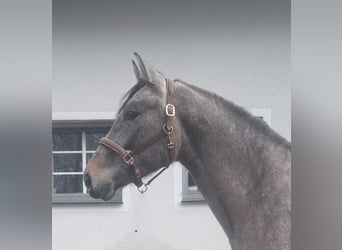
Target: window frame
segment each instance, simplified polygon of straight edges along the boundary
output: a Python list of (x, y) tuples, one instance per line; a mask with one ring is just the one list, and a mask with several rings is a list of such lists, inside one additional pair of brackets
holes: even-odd
[[(190, 174), (188, 170), (183, 166), (182, 167), (182, 202), (205, 202), (205, 199), (199, 190), (190, 190), (188, 184), (188, 175)], [(271, 108), (249, 108), (251, 109), (247, 109), (253, 116), (260, 117), (271, 127)]]
[[(86, 154), (94, 150), (86, 150), (85, 145), (86, 130), (89, 129), (100, 128), (104, 128), (111, 127), (114, 120), (114, 112), (56, 112), (52, 114), (52, 129), (63, 129), (67, 130), (74, 129), (81, 131), (82, 139), (82, 149), (74, 152), (82, 153), (82, 172), (86, 164)], [(72, 193), (56, 194), (52, 192), (52, 205), (59, 204), (121, 204), (123, 199), (122, 198), (122, 189), (119, 189), (111, 200), (105, 201), (99, 199), (95, 199), (91, 197), (85, 193)], [(51, 176), (52, 180), (52, 191), (54, 184), (53, 180), (54, 174), (53, 168), (51, 168), (52, 172)], [(55, 152), (52, 150), (52, 156)], [(84, 188), (84, 182), (83, 184), (83, 190)]]

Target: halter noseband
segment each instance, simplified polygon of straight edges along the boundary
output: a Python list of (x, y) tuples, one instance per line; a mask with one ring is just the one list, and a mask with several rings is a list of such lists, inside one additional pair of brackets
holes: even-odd
[[(166, 79), (166, 87), (167, 91), (165, 112), (166, 116), (166, 122), (163, 126), (161, 130), (157, 135), (153, 137), (147, 142), (134, 150), (127, 150), (122, 147), (118, 143), (114, 142), (106, 137), (100, 138), (99, 144), (103, 145), (112, 150), (120, 155), (125, 163), (129, 166), (133, 167), (137, 181), (136, 185), (140, 193), (146, 192), (149, 184), (165, 170), (167, 169), (170, 164), (174, 159), (175, 155), (175, 147), (174, 132), (173, 121), (175, 114), (175, 107), (173, 104), (174, 81), (170, 79)], [(134, 156), (136, 156), (147, 149), (152, 146), (159, 141), (166, 136), (167, 138), (167, 146), (169, 157), (169, 161), (167, 165), (163, 167), (158, 173), (145, 183), (143, 183), (142, 178), (141, 170), (137, 165), (135, 161)]]

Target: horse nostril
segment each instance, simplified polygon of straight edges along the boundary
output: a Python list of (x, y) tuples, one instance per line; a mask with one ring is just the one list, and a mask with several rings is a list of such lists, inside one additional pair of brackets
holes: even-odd
[(86, 172), (84, 175), (84, 181), (85, 185), (87, 188), (89, 190), (91, 186), (91, 179), (89, 173), (90, 172)]

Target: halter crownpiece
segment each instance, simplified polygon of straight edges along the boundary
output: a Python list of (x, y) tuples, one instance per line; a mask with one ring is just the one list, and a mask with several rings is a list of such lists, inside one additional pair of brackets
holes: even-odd
[[(129, 166), (133, 167), (135, 175), (137, 179), (136, 185), (139, 191), (139, 192), (143, 193), (147, 191), (148, 185), (164, 171), (166, 170), (174, 159), (175, 155), (175, 143), (173, 121), (176, 112), (175, 107), (173, 104), (174, 81), (170, 79), (166, 79), (166, 91), (167, 89), (165, 110), (166, 118), (166, 122), (163, 126), (160, 132), (155, 136), (145, 143), (133, 150), (125, 150), (122, 146), (106, 137), (101, 138), (98, 143), (112, 150), (121, 156), (124, 162)], [(161, 170), (148, 181), (145, 184), (142, 180), (142, 174), (140, 169), (137, 165), (134, 157), (152, 146), (158, 142), (167, 136), (167, 147), (168, 151), (169, 159), (167, 166), (162, 167)]]

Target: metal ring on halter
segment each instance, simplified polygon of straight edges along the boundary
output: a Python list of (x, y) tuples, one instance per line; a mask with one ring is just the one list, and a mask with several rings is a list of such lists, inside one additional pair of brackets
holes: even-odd
[(137, 187), (138, 191), (143, 194), (144, 193), (147, 191), (148, 187), (144, 182), (140, 187)]
[(168, 130), (167, 125), (168, 124), (164, 124), (163, 127), (163, 132), (167, 135), (173, 132), (173, 127), (169, 128)]

